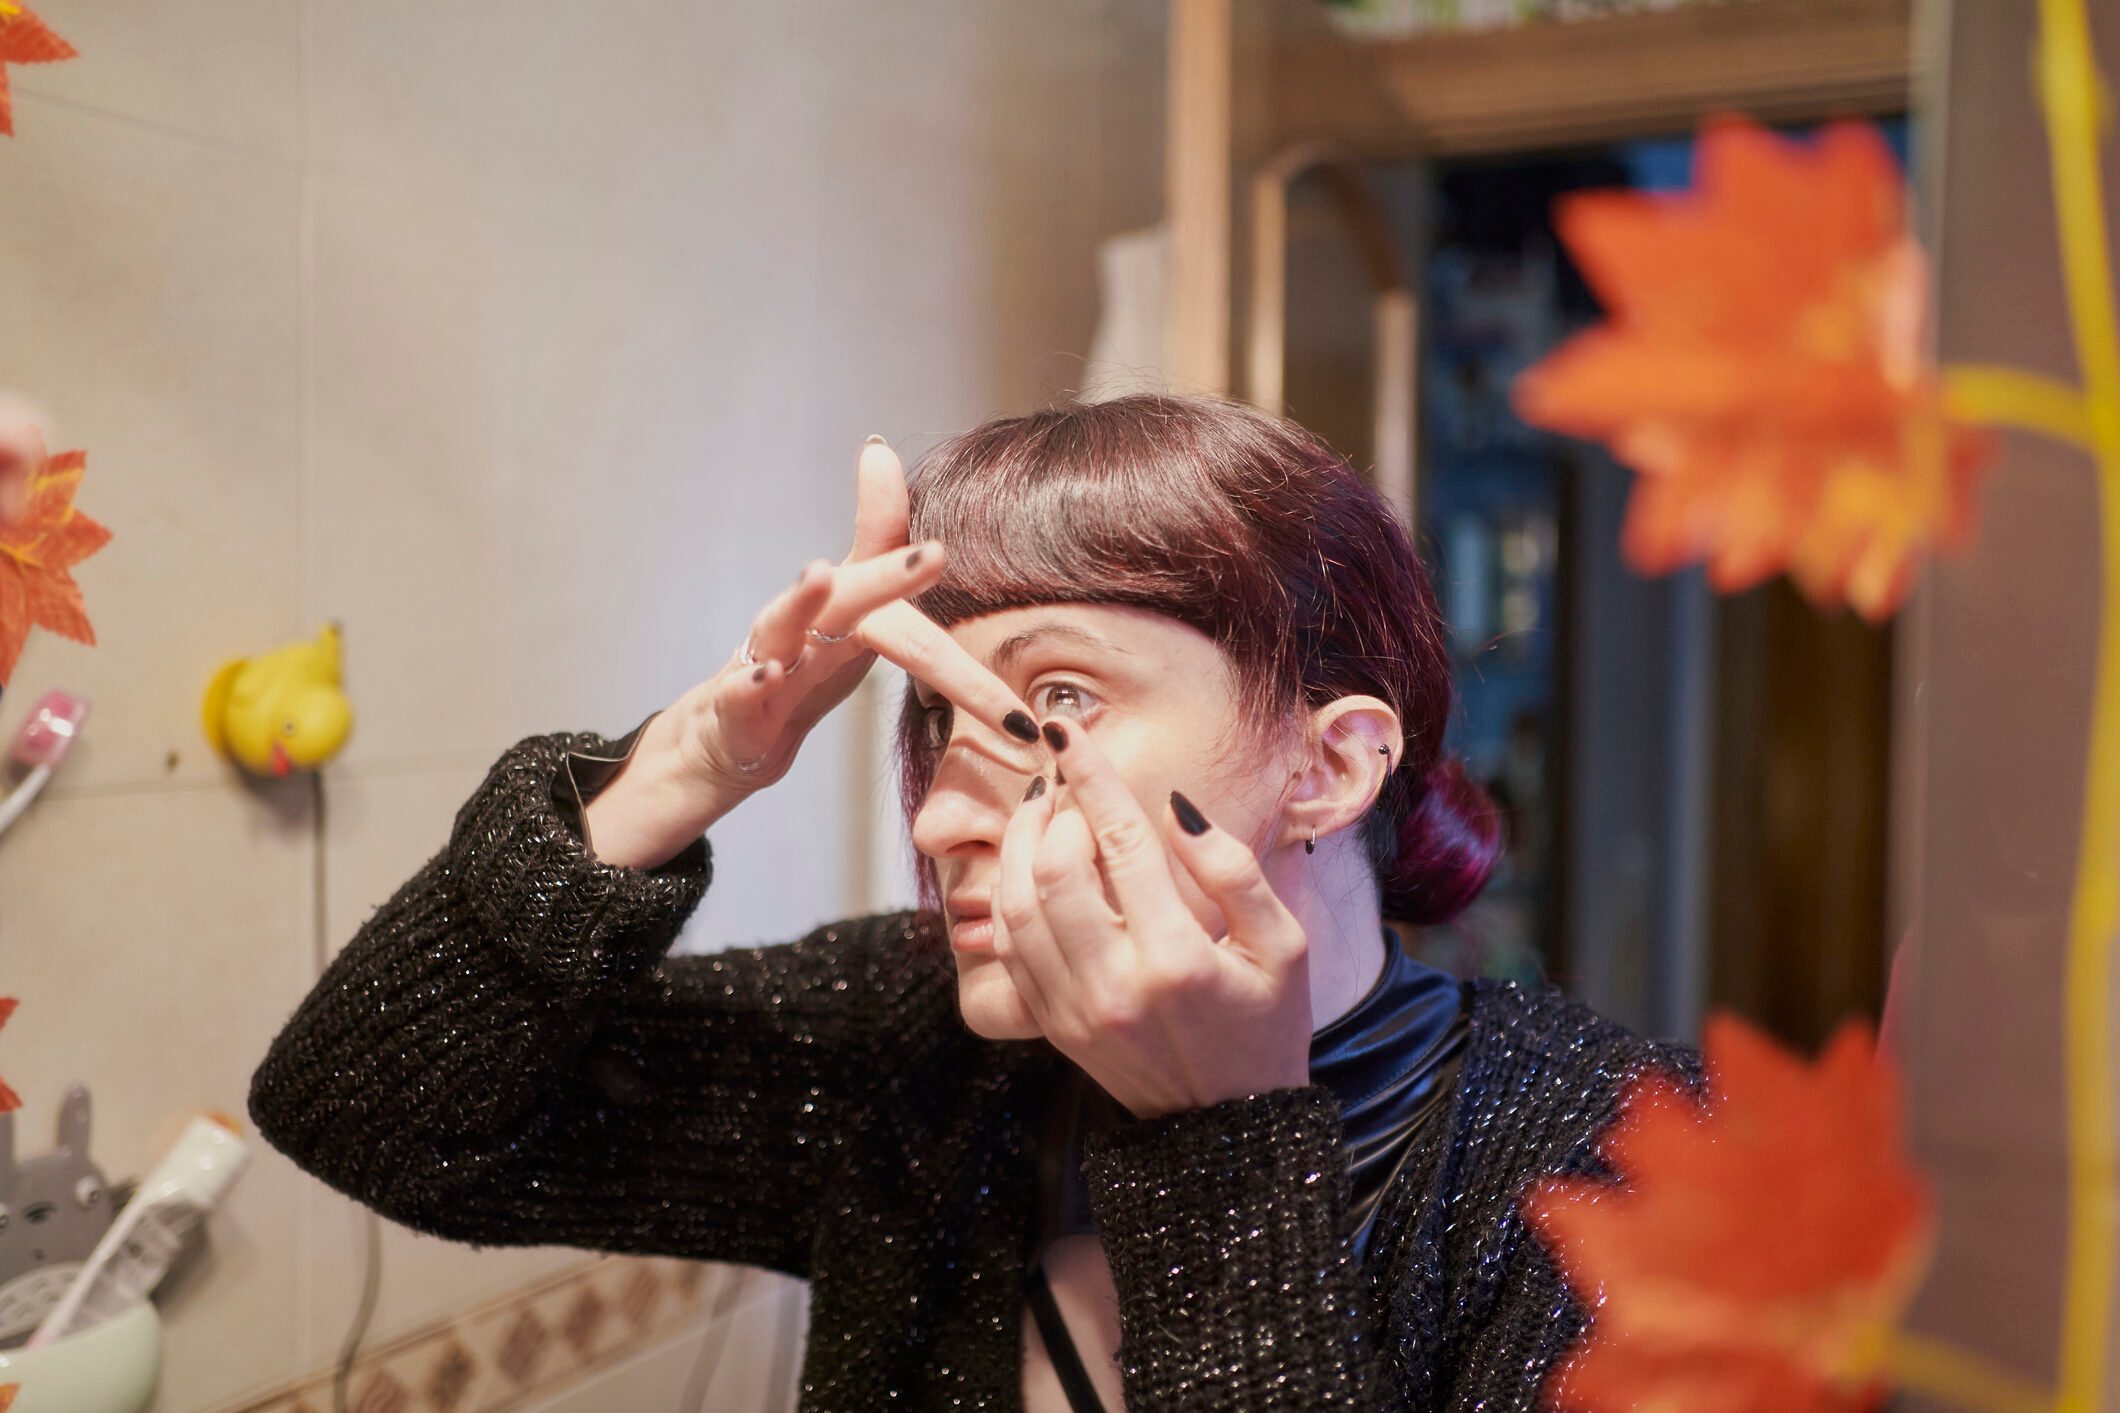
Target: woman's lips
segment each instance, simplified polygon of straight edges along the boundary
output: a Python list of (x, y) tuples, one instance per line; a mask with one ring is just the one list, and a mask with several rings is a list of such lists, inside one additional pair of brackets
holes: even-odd
[(950, 930), (950, 944), (954, 951), (971, 953), (990, 953), (992, 949), (994, 929), (991, 916), (960, 918), (952, 924)]

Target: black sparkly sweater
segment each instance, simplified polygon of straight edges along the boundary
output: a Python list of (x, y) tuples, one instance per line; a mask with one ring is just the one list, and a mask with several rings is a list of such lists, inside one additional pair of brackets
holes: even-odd
[[(609, 746), (585, 734), (532, 737), (507, 752), (458, 815), (449, 844), (364, 924), (279, 1035), (254, 1079), (249, 1108), (265, 1139), (331, 1186), (410, 1227), (475, 1244), (553, 1244), (764, 1265), (811, 1281), (811, 1321), (800, 1404), (805, 1410), (1020, 1409), (1022, 1300), (1044, 1106), (1066, 1064), (1043, 1041), (990, 1043), (968, 1032), (957, 1010), (953, 963), (934, 920), (909, 913), (829, 925), (793, 943), (695, 956), (665, 956), (710, 877), (704, 840), (654, 871), (596, 862), (554, 794), (567, 752)], [(1337, 1102), (1324, 1086), (1282, 1089), (1118, 1128), (1093, 1141), (1083, 1160), (1094, 1215), (1119, 1295), (1126, 1406), (1136, 1410), (1532, 1410), (1544, 1377), (1586, 1322), (1519, 1213), (1519, 1194), (1539, 1174), (1599, 1171), (1594, 1144), (1627, 1080), (1652, 1063), (1694, 1073), (1690, 1053), (1644, 1042), (1559, 996), (1482, 983), (1454, 1095), (1422, 1133), (1378, 1210), (1368, 1262), (1358, 1266), (1342, 1233), (1346, 1188)]]

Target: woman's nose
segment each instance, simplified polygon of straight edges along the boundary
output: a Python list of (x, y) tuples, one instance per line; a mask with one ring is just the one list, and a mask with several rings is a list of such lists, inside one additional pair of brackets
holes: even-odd
[(969, 855), (998, 848), (1011, 809), (1029, 777), (955, 741), (942, 752), (933, 781), (913, 820), (912, 837), (917, 851), (932, 859)]

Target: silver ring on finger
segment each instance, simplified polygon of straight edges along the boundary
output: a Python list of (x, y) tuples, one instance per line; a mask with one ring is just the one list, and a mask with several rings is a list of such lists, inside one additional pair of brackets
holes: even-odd
[[(743, 666), (755, 669), (760, 664), (754, 653), (751, 639), (748, 634), (739, 649), (739, 659)], [(783, 668), (784, 676), (792, 676), (807, 658), (806, 652), (799, 652), (795, 660)]]
[(816, 628), (812, 627), (806, 630), (808, 637), (815, 642), (826, 645), (831, 645), (843, 642), (854, 636), (854, 632), (851, 628), (847, 633), (835, 634), (827, 634)]

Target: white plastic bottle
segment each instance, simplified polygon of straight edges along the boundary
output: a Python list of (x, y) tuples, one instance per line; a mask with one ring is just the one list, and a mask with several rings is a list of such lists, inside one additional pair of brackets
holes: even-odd
[(146, 1299), (180, 1252), (184, 1236), (216, 1206), (249, 1162), (249, 1148), (233, 1121), (217, 1114), (195, 1117), (171, 1150), (144, 1179), (68, 1289), (27, 1342), (32, 1349), (103, 1323)]

